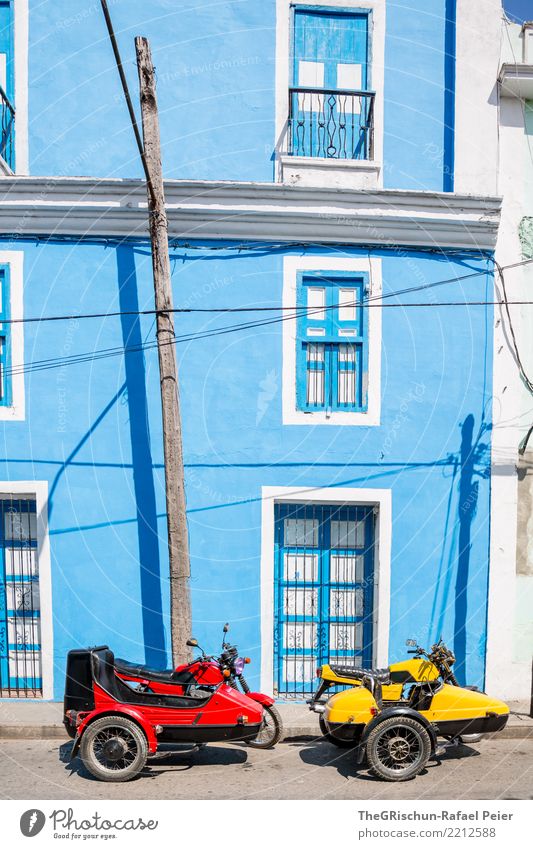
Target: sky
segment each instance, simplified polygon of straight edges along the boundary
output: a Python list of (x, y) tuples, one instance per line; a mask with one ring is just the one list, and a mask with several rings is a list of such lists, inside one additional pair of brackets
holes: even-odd
[(533, 0), (503, 0), (503, 5), (505, 10), (509, 17), (520, 22), (527, 20), (533, 20)]

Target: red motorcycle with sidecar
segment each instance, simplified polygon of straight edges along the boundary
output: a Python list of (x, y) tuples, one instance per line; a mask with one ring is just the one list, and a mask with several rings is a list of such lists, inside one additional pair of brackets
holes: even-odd
[[(198, 744), (227, 741), (242, 741), (257, 748), (270, 748), (281, 739), (283, 731), (280, 717), (270, 696), (251, 692), (242, 673), (248, 659), (239, 657), (236, 647), (223, 642), (221, 656), (208, 656), (202, 651), (200, 657), (175, 669), (162, 671), (116, 659), (107, 645), (68, 652), (64, 710), (64, 723), (67, 731), (74, 739), (71, 760), (79, 753), (86, 768), (96, 778), (106, 781), (127, 781), (136, 776), (144, 767), (148, 757), (156, 753), (160, 744)], [(197, 640), (186, 641), (189, 646), (198, 647)], [(238, 684), (247, 691), (239, 692)]]

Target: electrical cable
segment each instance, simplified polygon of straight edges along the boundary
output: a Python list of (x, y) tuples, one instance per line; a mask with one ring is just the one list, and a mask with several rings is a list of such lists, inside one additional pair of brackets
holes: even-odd
[[(2, 324), (24, 324), (60, 321), (76, 321), (84, 319), (97, 319), (123, 316), (148, 315), (157, 315), (157, 310), (151, 309), (149, 310), (123, 311), (114, 311), (103, 313), (71, 314), (11, 319), (3, 320)], [(383, 300), (414, 292), (427, 290), (450, 283), (458, 282), (487, 274), (488, 270), (485, 269), (463, 275), (448, 278), (383, 294), (372, 295), (362, 301), (363, 305), (374, 300)], [(294, 310), (294, 307), (272, 306), (273, 307), (256, 306), (252, 307), (198, 308), (180, 307), (164, 311), (182, 314), (209, 313), (215, 314), (258, 312), (278, 312)], [(533, 258), (501, 267), (505, 270), (525, 265), (533, 262)], [(335, 306), (325, 306), (312, 310), (303, 310), (309, 314), (314, 311), (323, 312), (335, 308)], [(467, 302), (472, 305), (485, 304), (499, 304), (499, 301)], [(513, 302), (511, 303), (528, 305), (530, 301)], [(359, 302), (345, 304), (345, 306), (359, 305)], [(433, 304), (438, 307), (443, 304)]]
[[(34, 372), (92, 361), (149, 350), (158, 346), (157, 342), (126, 347), (122, 346), (77, 354), (67, 357), (51, 358), (47, 360), (35, 361), (5, 369), (5, 374), (10, 375)], [(275, 324), (295, 320), (302, 316), (308, 315), (308, 310), (300, 312), (246, 323), (241, 323), (211, 330), (202, 331), (176, 336), (164, 344), (177, 344), (199, 340)], [(501, 305), (502, 301), (457, 301), (433, 303), (422, 302), (407, 304), (362, 304), (368, 308), (414, 308)], [(320, 338), (313, 340), (319, 344)], [(348, 337), (345, 344), (350, 344)], [(513, 304), (522, 302), (510, 302)]]
[[(507, 317), (511, 339), (516, 360), (522, 380), (529, 392), (533, 395), (533, 384), (526, 371), (522, 361), (511, 315), (509, 307), (520, 303), (521, 302), (509, 302), (507, 294), (504, 271), (508, 267), (500, 266), (495, 260), (494, 262), (502, 288), (502, 304), (504, 305)], [(531, 436), (533, 432), (533, 424), (520, 443), (518, 449), (520, 456), (524, 455)]]

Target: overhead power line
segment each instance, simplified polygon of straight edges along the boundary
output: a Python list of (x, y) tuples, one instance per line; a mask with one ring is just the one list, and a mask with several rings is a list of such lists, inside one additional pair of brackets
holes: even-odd
[[(75, 321), (89, 319), (99, 319), (126, 316), (132, 316), (153, 315), (159, 313), (154, 308), (149, 310), (111, 311), (98, 313), (74, 314), (28, 317), (4, 320), (2, 324), (25, 324), (64, 321)], [(488, 274), (488, 269), (484, 269), (463, 275), (451, 277), (425, 284), (418, 285), (387, 293), (377, 294), (352, 303), (347, 303), (343, 306), (362, 306), (369, 305), (372, 301), (389, 299), (397, 296), (430, 289), (451, 283), (461, 282), (465, 280)], [(184, 314), (207, 313), (213, 314), (294, 311), (294, 307), (279, 306), (217, 307), (177, 307), (165, 312)], [(303, 314), (319, 313), (335, 308), (333, 305), (310, 309), (301, 308)], [(533, 262), (533, 258), (500, 267), (504, 270), (526, 265)], [(464, 302), (464, 305), (498, 304), (497, 300), (480, 302)], [(531, 301), (517, 301), (508, 303), (519, 305), (528, 305)], [(448, 304), (432, 303), (427, 306), (456, 305), (455, 301)], [(411, 306), (424, 306), (427, 304), (414, 304)], [(398, 304), (399, 307), (412, 305)], [(461, 301), (458, 305), (463, 305)]]
[[(120, 346), (72, 355), (68, 357), (59, 357), (17, 365), (5, 370), (6, 374), (14, 375), (24, 373), (30, 373), (72, 365), (76, 365), (122, 355), (127, 355), (157, 348), (157, 342), (148, 342), (133, 346)], [(194, 332), (175, 337), (165, 344), (180, 344), (258, 328), (298, 319), (302, 315), (307, 315), (307, 311), (250, 322), (236, 324), (214, 329)], [(380, 303), (371, 303), (363, 305), (368, 308), (417, 308), (501, 305), (502, 301), (490, 301), (465, 301), (430, 303), (425, 302), (402, 304)], [(533, 304), (533, 302), (511, 302), (511, 304)], [(313, 342), (320, 344), (320, 338), (316, 337)], [(348, 337), (344, 344), (350, 344)]]

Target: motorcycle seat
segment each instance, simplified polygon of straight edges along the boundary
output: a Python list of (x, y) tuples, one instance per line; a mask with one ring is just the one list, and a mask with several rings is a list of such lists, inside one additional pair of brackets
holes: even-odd
[(114, 662), (115, 668), (118, 673), (128, 676), (166, 683), (190, 683), (195, 680), (187, 671), (183, 672), (177, 672), (173, 669), (167, 670), (157, 670), (144, 665), (132, 663), (117, 657)]
[(330, 664), (330, 667), (335, 674), (341, 677), (362, 680), (362, 678), (371, 676), (377, 684), (385, 685), (390, 684), (390, 671), (388, 667), (384, 668), (373, 668), (365, 669), (350, 665)]

